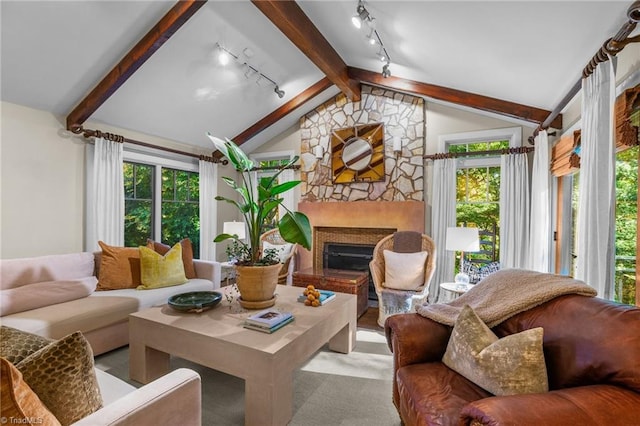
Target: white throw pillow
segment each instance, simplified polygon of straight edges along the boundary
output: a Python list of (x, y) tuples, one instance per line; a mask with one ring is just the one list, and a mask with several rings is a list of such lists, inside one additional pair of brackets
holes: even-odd
[(277, 251), (277, 253), (280, 263), (284, 263), (287, 258), (292, 250), (293, 244), (289, 243), (281, 244), (278, 245), (269, 243), (268, 241), (263, 241), (263, 252), (269, 249), (273, 249)]
[(400, 290), (414, 290), (424, 284), (424, 264), (428, 255), (427, 251), (411, 253), (399, 253), (388, 250), (383, 251), (385, 263), (385, 287)]

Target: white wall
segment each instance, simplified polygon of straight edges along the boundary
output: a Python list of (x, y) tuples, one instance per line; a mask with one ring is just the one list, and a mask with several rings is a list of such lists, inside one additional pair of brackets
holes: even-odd
[[(0, 114), (1, 120), (0, 143), (0, 258), (14, 258), (84, 251), (85, 157), (85, 139), (67, 132), (62, 118), (46, 112), (2, 101)], [(125, 130), (89, 121), (85, 127), (116, 133), (132, 139), (139, 140), (196, 154), (193, 148), (168, 140)], [(223, 218), (219, 218), (220, 230)]]
[(1, 215), (0, 258), (11, 258), (81, 251), (83, 246), (84, 202), (84, 144), (64, 134), (64, 127), (56, 117), (49, 113), (3, 102), (1, 114)]

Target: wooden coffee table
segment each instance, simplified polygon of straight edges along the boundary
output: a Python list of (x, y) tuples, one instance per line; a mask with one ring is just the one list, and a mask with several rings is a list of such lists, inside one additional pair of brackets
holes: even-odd
[[(293, 412), (293, 373), (328, 341), (331, 350), (348, 354), (354, 347), (356, 335), (356, 312), (357, 300), (355, 295), (338, 293), (335, 299), (325, 305), (315, 308), (305, 306), (295, 300), (301, 293), (301, 288), (278, 285), (275, 309), (293, 312), (295, 320), (272, 334), (268, 334), (243, 328), (244, 319), (256, 311), (239, 311), (237, 302), (231, 304), (225, 299), (216, 307), (198, 314), (178, 312), (167, 306), (155, 307), (132, 314), (129, 318), (130, 342), (130, 378), (145, 384), (170, 371), (170, 354), (240, 378), (245, 379), (245, 425), (285, 425), (291, 420)], [(226, 287), (218, 291), (229, 292), (231, 288)]]

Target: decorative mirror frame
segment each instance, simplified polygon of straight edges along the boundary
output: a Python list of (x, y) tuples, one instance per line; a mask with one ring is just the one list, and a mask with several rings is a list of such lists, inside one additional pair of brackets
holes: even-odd
[(384, 144), (384, 123), (372, 123), (333, 130), (331, 134), (331, 159), (334, 184), (344, 184), (354, 182), (370, 182), (383, 181), (385, 177)]

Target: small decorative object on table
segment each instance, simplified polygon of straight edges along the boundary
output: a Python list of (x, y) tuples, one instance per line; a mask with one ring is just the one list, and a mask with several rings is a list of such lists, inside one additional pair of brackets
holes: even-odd
[(182, 293), (172, 296), (168, 299), (168, 305), (172, 308), (179, 311), (185, 312), (200, 313), (217, 305), (222, 300), (222, 294), (214, 291), (197, 291), (195, 292)]
[(272, 333), (293, 321), (294, 318), (291, 312), (282, 312), (272, 309), (268, 309), (249, 316), (245, 321), (244, 327), (250, 329), (268, 333)]
[(329, 302), (335, 298), (335, 294), (333, 291), (325, 290), (316, 290), (313, 285), (308, 285), (303, 292), (303, 294), (298, 297), (298, 302), (304, 303), (306, 306), (310, 306), (317, 307), (325, 304)]

